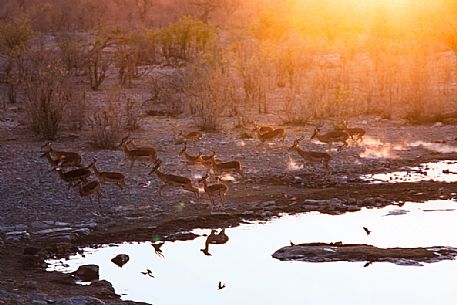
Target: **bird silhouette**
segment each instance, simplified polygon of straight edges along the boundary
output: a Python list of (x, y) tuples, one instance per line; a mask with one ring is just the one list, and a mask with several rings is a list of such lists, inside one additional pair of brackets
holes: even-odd
[(225, 288), (226, 286), (224, 283), (223, 285), (221, 281), (219, 281), (218, 286), (219, 291), (220, 290)]
[(294, 244), (291, 240), (290, 242), (290, 246), (295, 246), (297, 244)]
[(141, 274), (151, 276), (149, 277), (155, 278), (155, 276), (153, 275), (151, 270), (150, 269), (146, 269), (146, 271), (142, 271)]
[(371, 231), (366, 227), (363, 227), (363, 228), (367, 235), (370, 235)]
[(155, 252), (158, 256), (163, 257), (164, 257), (163, 253), (161, 249), (161, 248), (164, 243), (165, 242), (160, 242), (162, 243), (152, 243), (152, 246), (155, 250)]
[(363, 267), (365, 268), (371, 265), (371, 263), (372, 265), (374, 261), (368, 261)]

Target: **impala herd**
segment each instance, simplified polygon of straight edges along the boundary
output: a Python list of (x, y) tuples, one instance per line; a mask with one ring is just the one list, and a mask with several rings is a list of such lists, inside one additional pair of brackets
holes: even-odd
[[(68, 190), (72, 187), (76, 187), (81, 197), (89, 197), (92, 203), (92, 195), (96, 195), (99, 203), (102, 196), (101, 188), (102, 184), (115, 184), (122, 190), (127, 188), (130, 196), (131, 191), (124, 174), (117, 172), (100, 171), (96, 164), (97, 160), (95, 157), (88, 166), (83, 166), (80, 153), (54, 150), (50, 142), (41, 147), (44, 151), (41, 157), (46, 157), (53, 171), (57, 171), (61, 179), (68, 184)], [(203, 184), (203, 190), (213, 205), (217, 196), (222, 204), (229, 189), (227, 185), (217, 177), (223, 174), (233, 172), (244, 178), (245, 174), (240, 162), (236, 160), (224, 161), (219, 160), (215, 151), (208, 155), (203, 155), (200, 151), (196, 156), (187, 152), (187, 142), (200, 140), (204, 135), (200, 132), (191, 132), (184, 135), (181, 131), (177, 144), (185, 144), (178, 155), (183, 157), (188, 165), (206, 168), (206, 173), (198, 182)], [(128, 137), (124, 137), (118, 147), (123, 149), (125, 160), (130, 160), (130, 174), (136, 161), (146, 161), (153, 164), (148, 176), (157, 176), (160, 182), (158, 192), (161, 197), (164, 187), (178, 187), (193, 193), (198, 199), (200, 195), (200, 189), (194, 186), (191, 179), (184, 177), (164, 172), (160, 169), (162, 162), (158, 157), (156, 149), (146, 146), (139, 146)], [(348, 145), (349, 138), (357, 142), (362, 140), (366, 130), (359, 128), (349, 128), (344, 120), (331, 131), (323, 134), (317, 126), (309, 139), (315, 139), (328, 145), (329, 152), (334, 143), (342, 143), (336, 150), (339, 151)], [(305, 163), (321, 163), (327, 174), (331, 173), (330, 163), (332, 156), (327, 152), (304, 150), (298, 144), (304, 140), (304, 135), (294, 141), (292, 145), (288, 147), (288, 151), (294, 151), (300, 155)], [(285, 143), (286, 131), (281, 128), (275, 129), (269, 126), (260, 126), (254, 121), (254, 130), (261, 144), (278, 139)], [(211, 172), (216, 175), (216, 181), (208, 182)], [(89, 181), (93, 173), (97, 179)], [(65, 172), (62, 168), (75, 168)]]

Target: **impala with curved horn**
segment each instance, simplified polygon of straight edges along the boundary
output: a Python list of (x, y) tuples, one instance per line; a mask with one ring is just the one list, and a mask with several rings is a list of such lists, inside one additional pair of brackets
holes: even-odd
[(160, 171), (159, 168), (161, 165), (161, 161), (162, 160), (158, 159), (149, 174), (151, 176), (155, 173), (162, 183), (160, 186), (158, 191), (160, 196), (162, 196), (161, 190), (167, 186), (180, 187), (184, 189), (194, 193), (198, 199), (199, 195), (199, 190), (192, 185), (192, 181), (187, 177), (179, 176), (171, 174), (167, 174)]
[(197, 165), (202, 164), (203, 161), (201, 153), (198, 153), (200, 154), (194, 156), (189, 154), (187, 151), (187, 144), (188, 143), (184, 142), (184, 146), (182, 150), (179, 153), (180, 156), (184, 156), (187, 161), (187, 164), (192, 165)]
[(304, 138), (305, 137), (298, 138), (300, 139), (295, 140), (292, 146), (287, 149), (290, 151), (295, 151), (302, 157), (305, 162), (316, 163), (321, 163), (325, 167), (327, 171), (331, 170), (329, 163), (332, 159), (332, 158), (328, 153), (322, 152), (310, 151), (306, 151), (302, 149), (298, 146), (299, 142), (303, 140)]
[(122, 147), (125, 155), (125, 159), (129, 160), (131, 161), (130, 170), (131, 171), (136, 160), (145, 160), (154, 161), (157, 159), (157, 155), (155, 150), (153, 149), (129, 149), (128, 146), (129, 142), (128, 137), (124, 137), (126, 138), (123, 138), (119, 146)]
[(328, 150), (330, 151), (333, 143), (342, 143), (342, 146), (341, 146), (336, 150), (339, 151), (344, 147), (347, 147), (348, 145), (347, 141), (349, 137), (348, 133), (347, 133), (343, 131), (331, 131), (324, 134), (321, 134), (320, 127), (322, 126), (316, 126), (312, 135), (309, 139), (316, 139), (323, 143), (326, 143), (328, 146)]
[[(51, 142), (47, 142), (40, 148), (44, 148), (45, 150), (44, 154), (42, 154), (42, 157), (48, 155), (51, 157), (54, 156), (56, 160), (64, 161), (62, 165), (67, 166), (66, 164), (73, 164), (70, 166), (80, 166), (81, 164), (81, 157), (79, 153), (66, 151), (57, 151), (52, 148), (52, 146)], [(49, 156), (48, 159), (49, 161)]]
[(208, 185), (207, 180), (209, 177), (209, 170), (202, 178), (199, 182), (203, 182), (204, 186), (204, 190), (205, 192), (208, 196), (212, 204), (214, 204), (214, 200), (212, 196), (219, 195), (220, 200), (223, 204), (224, 200), (223, 196), (225, 196), (228, 190), (228, 186), (225, 184), (219, 181), (219, 182), (213, 184), (209, 184)]

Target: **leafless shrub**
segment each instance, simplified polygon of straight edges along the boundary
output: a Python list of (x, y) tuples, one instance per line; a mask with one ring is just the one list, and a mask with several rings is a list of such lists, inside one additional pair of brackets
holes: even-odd
[(206, 62), (193, 65), (186, 72), (184, 82), (185, 93), (189, 99), (195, 112), (195, 122), (197, 126), (206, 131), (214, 131), (220, 129), (220, 120), (225, 111), (230, 109), (232, 103), (235, 98), (235, 88), (233, 79), (219, 60), (216, 55), (210, 54), (208, 58), (204, 59)]
[(85, 58), (84, 53), (85, 44), (82, 38), (78, 38), (76, 34), (68, 35), (70, 34), (63, 34), (57, 37), (60, 51), (60, 55), (65, 66), (67, 70), (76, 75), (80, 74), (83, 67)]
[(310, 118), (311, 120), (312, 115), (308, 107), (308, 105), (305, 101), (303, 96), (295, 94), (292, 90), (287, 90), (287, 93), (285, 97), (284, 108), (283, 113), (286, 115), (282, 119), (284, 125), (305, 125), (309, 124)]
[(144, 106), (147, 108), (146, 112), (151, 115), (157, 115), (155, 114), (175, 116), (185, 111), (185, 105), (182, 100), (183, 94), (183, 80), (184, 76), (181, 70), (175, 70), (172, 74), (158, 73), (150, 76), (149, 85), (151, 97), (146, 102), (148, 103)]
[(116, 90), (106, 97), (105, 106), (101, 111), (98, 111), (88, 119), (88, 125), (90, 129), (89, 137), (91, 145), (95, 148), (102, 149), (111, 149), (116, 147), (121, 139), (122, 133), (121, 112), (120, 114), (119, 108), (121, 97), (120, 91)]
[(242, 86), (245, 96), (245, 104), (256, 107), (257, 105), (259, 113), (268, 113), (267, 101), (266, 97), (269, 83), (270, 81), (269, 77), (274, 73), (268, 69), (270, 68), (265, 57), (260, 54), (258, 47), (250, 43), (246, 43), (243, 45), (239, 45), (235, 50), (235, 68), (242, 81)]
[(136, 98), (130, 97), (128, 99), (127, 97), (127, 102), (125, 103), (127, 119), (127, 126), (126, 126), (129, 131), (131, 131), (135, 130), (139, 128), (140, 113), (140, 109), (139, 104)]
[(43, 50), (30, 52), (28, 59), (26, 69), (26, 73), (24, 73), (23, 88), (25, 96), (25, 107), (30, 120), (31, 127), (34, 132), (48, 139), (53, 139), (60, 129), (63, 116), (69, 102), (71, 94), (71, 87), (69, 83), (68, 73), (58, 58)]
[(35, 35), (28, 20), (21, 18), (7, 22), (0, 21), (0, 59), (2, 63), (0, 67), (1, 83), (7, 84), (7, 95), (9, 103), (13, 103), (17, 102), (18, 94), (22, 82), (25, 76), (26, 68), (31, 68), (26, 66), (27, 59), (31, 46), (32, 39)]
[(86, 113), (87, 107), (86, 100), (86, 92), (80, 88), (73, 88), (70, 93), (68, 97), (69, 103), (67, 108), (68, 112), (65, 117), (69, 124), (68, 124), (71, 129), (77, 130), (81, 130), (84, 125), (85, 125), (86, 121)]

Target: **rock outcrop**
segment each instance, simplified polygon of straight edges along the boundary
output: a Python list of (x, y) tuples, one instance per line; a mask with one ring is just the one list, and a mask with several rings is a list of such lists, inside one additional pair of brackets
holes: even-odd
[(275, 252), (272, 256), (277, 259), (287, 261), (293, 260), (309, 262), (334, 262), (338, 261), (359, 262), (388, 262), (400, 265), (422, 265), (422, 263), (431, 263), (446, 260), (453, 260), (457, 255), (457, 248), (441, 247), (415, 248), (379, 248), (371, 245), (361, 244), (345, 244), (338, 242), (336, 243), (310, 243), (283, 247)]

